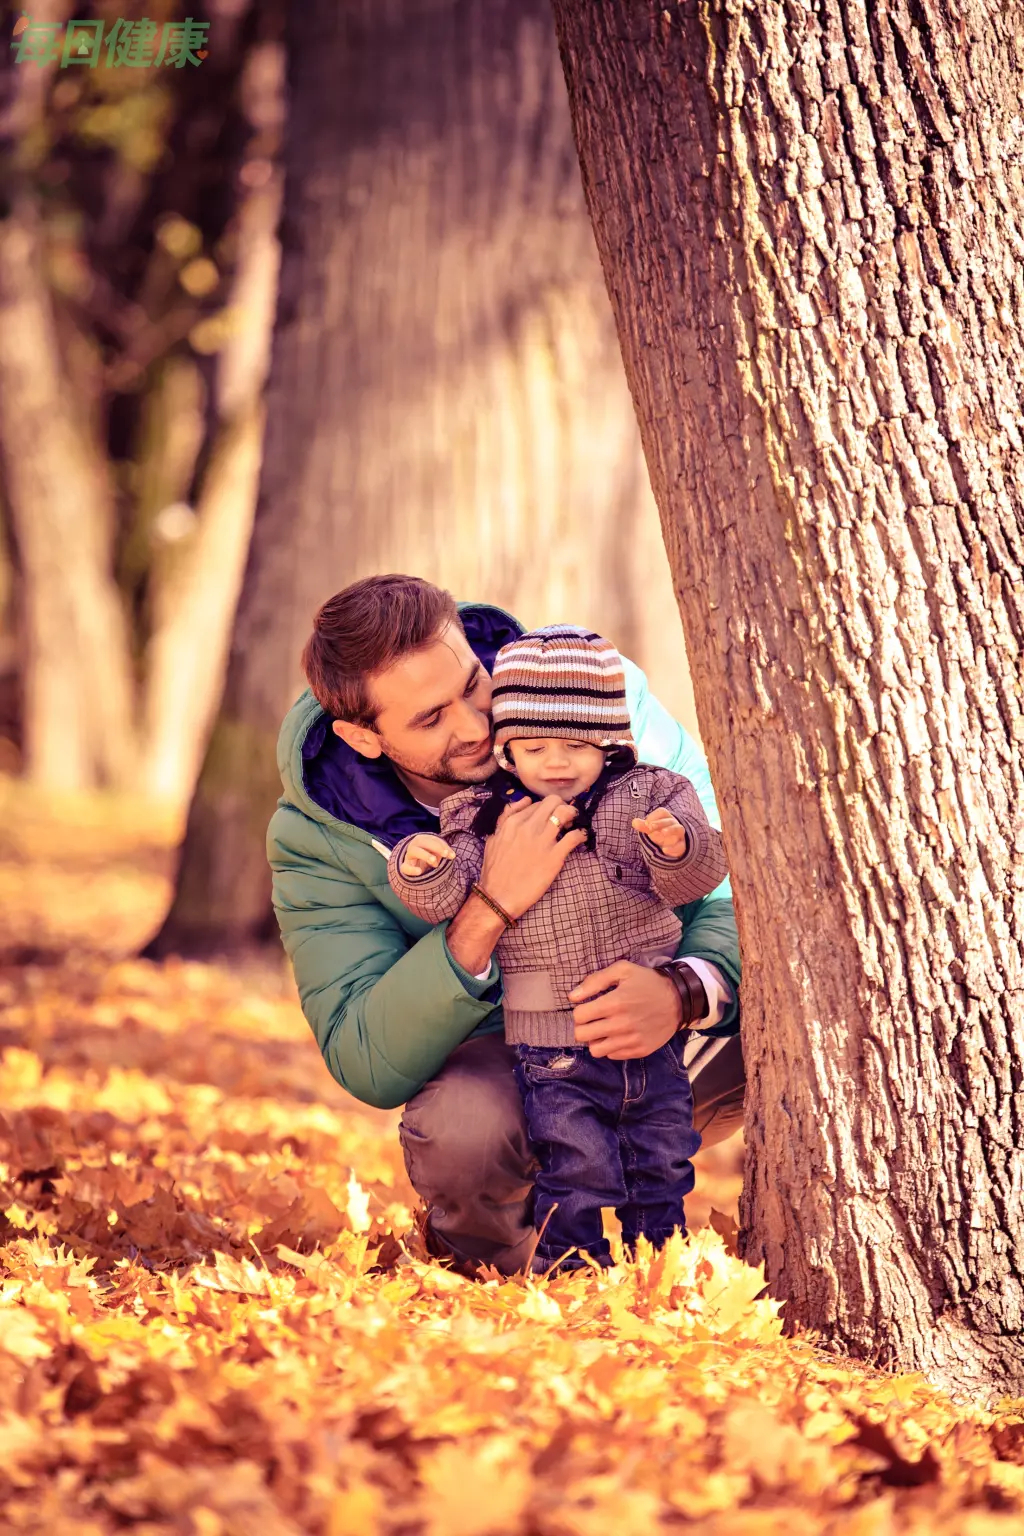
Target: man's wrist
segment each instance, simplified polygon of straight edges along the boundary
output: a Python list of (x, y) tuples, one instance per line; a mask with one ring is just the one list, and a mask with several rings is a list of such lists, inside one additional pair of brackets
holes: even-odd
[(677, 992), (680, 1004), (680, 1019), (678, 1028), (686, 1028), (708, 1016), (710, 1012), (710, 1003), (702, 980), (685, 961), (673, 961), (657, 967), (658, 972), (671, 981)]
[(446, 937), (448, 950), (454, 960), (469, 974), (477, 977), (489, 967), (495, 946), (505, 929), (502, 919), (477, 897), (470, 893), (460, 910), (449, 924)]

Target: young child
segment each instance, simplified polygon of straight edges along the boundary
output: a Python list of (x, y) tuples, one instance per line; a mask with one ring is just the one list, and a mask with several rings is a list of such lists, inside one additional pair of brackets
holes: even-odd
[(535, 800), (554, 793), (578, 812), (561, 825), (586, 830), (587, 842), (572, 851), (552, 885), (534, 906), (507, 927), (495, 951), (503, 975), (505, 1038), (518, 1049), (517, 1076), (539, 1165), (534, 1219), (541, 1234), (533, 1269), (578, 1268), (586, 1261), (567, 1252), (582, 1249), (602, 1265), (612, 1262), (601, 1219), (601, 1207), (615, 1207), (627, 1248), (642, 1233), (657, 1247), (684, 1221), (683, 1200), (694, 1184), (691, 1159), (701, 1140), (692, 1125), (692, 1098), (678, 1035), (646, 1058), (622, 1061), (593, 1056), (576, 1042), (569, 992), (588, 975), (622, 959), (653, 966), (673, 959), (682, 929), (673, 909), (710, 893), (726, 875), (720, 835), (710, 825), (690, 780), (667, 770), (638, 764), (629, 724), (622, 659), (609, 642), (586, 630), (560, 625), (530, 632), (499, 650), (494, 666), (492, 711), (499, 771), (487, 783), (456, 792), (441, 803), (441, 838), (421, 833), (401, 841), (389, 857), (388, 876), (393, 889), (413, 912), (431, 923), (453, 917), (480, 876), (485, 842), (509, 801), (525, 792)]

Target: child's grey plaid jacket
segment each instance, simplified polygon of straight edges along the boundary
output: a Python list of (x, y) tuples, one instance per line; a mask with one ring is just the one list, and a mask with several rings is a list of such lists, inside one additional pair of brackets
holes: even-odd
[[(575, 848), (549, 890), (500, 939), (495, 953), (503, 976), (505, 1033), (509, 1043), (559, 1047), (575, 1045), (572, 1007), (566, 995), (588, 975), (622, 959), (652, 966), (674, 958), (682, 927), (672, 909), (708, 895), (726, 876), (720, 833), (710, 826), (691, 781), (666, 769), (637, 764), (608, 786), (593, 816), (595, 851)], [(388, 876), (393, 889), (416, 916), (435, 923), (455, 916), (481, 871), (484, 841), (469, 829), (488, 790), (478, 787), (460, 791), (442, 802), (440, 831), (456, 855), (414, 879), (400, 874), (400, 865), (411, 838), (404, 839), (389, 855)], [(686, 829), (689, 849), (681, 859), (667, 859), (653, 842), (633, 830), (631, 820), (666, 806)]]

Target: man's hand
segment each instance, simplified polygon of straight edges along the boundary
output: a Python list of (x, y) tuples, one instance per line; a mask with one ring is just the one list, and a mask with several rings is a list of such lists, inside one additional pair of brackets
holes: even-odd
[(522, 799), (512, 803), (504, 810), (493, 835), (486, 840), (479, 885), (510, 917), (518, 918), (548, 890), (572, 851), (587, 840), (583, 830), (570, 830), (560, 837), (560, 832), (577, 814), (575, 807), (566, 804), (555, 794), (535, 803)]
[(627, 961), (620, 961), (587, 977), (568, 996), (575, 1005), (573, 1013), (577, 1043), (588, 1046), (593, 1056), (620, 1060), (648, 1056), (660, 1048), (678, 1031), (682, 1018), (682, 1006), (678, 991), (670, 979), (646, 967)]
[(660, 850), (667, 858), (683, 858), (687, 852), (688, 842), (686, 830), (671, 811), (666, 808), (653, 810), (646, 818), (634, 818), (631, 825), (635, 830), (646, 835)]
[(444, 839), (434, 834), (417, 834), (410, 842), (402, 857), (399, 869), (401, 875), (412, 878), (420, 876), (428, 869), (437, 869), (442, 859), (454, 859), (455, 855), (454, 851)]
[[(555, 795), (535, 804), (525, 797), (507, 806), (493, 835), (487, 839), (478, 885), (511, 917), (518, 918), (543, 895), (552, 883), (572, 849), (586, 840), (583, 831), (569, 831), (559, 840), (559, 828), (569, 823), (577, 812)], [(476, 977), (488, 965), (494, 948), (505, 929), (502, 919), (486, 904), (471, 893), (450, 925), (446, 936), (450, 955), (466, 970)]]

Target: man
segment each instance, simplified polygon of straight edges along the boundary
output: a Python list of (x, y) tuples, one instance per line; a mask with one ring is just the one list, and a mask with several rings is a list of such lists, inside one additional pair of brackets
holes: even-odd
[[(488, 1262), (507, 1274), (525, 1266), (535, 1239), (530, 1215), (533, 1160), (502, 1025), (500, 977), (492, 953), (504, 924), (490, 904), (472, 893), (454, 919), (433, 928), (413, 916), (389, 888), (386, 870), (389, 851), (407, 834), (437, 827), (440, 802), (458, 786), (484, 781), (494, 771), (489, 674), (498, 648), (524, 631), (507, 613), (488, 605), (456, 605), (448, 594), (416, 577), (378, 576), (355, 583), (323, 605), (302, 659), (310, 686), (285, 718), (277, 748), (284, 793), (267, 833), (275, 909), (307, 1019), (333, 1076), (355, 1097), (380, 1107), (406, 1106), (399, 1129), (411, 1182), (428, 1206), (431, 1244), (466, 1265)], [(694, 1124), (709, 1145), (741, 1124), (743, 1079), (738, 1033), (739, 953), (728, 881), (710, 896), (679, 910), (684, 932), (671, 976), (623, 961), (587, 978), (572, 993), (577, 1040), (596, 1054), (622, 1060), (649, 1055), (681, 1028), (695, 1029), (687, 1054), (694, 1095)], [(488, 841), (479, 886), (514, 918), (541, 898), (578, 842), (572, 831), (559, 840), (549, 799), (510, 808)], [(642, 672), (626, 661), (627, 693), (633, 735), (642, 760), (689, 776), (711, 820), (718, 821), (706, 765), (692, 741), (648, 692)]]

